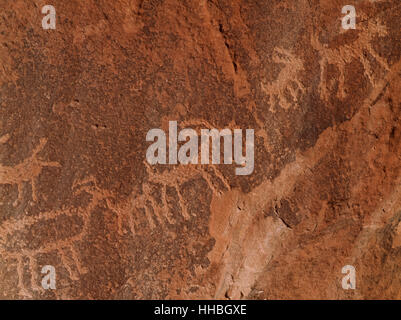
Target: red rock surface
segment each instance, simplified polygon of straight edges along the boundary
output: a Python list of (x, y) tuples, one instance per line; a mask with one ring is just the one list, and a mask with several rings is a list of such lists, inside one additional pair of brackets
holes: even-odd
[[(342, 7), (350, 3), (344, 0), (271, 0), (146, 0), (84, 1), (0, 0), (0, 299), (166, 299), (186, 298), (307, 299), (401, 299), (401, 272), (401, 6), (398, 0), (358, 1), (356, 30), (341, 29)], [(193, 165), (149, 166), (146, 162), (146, 132), (152, 128), (166, 128), (170, 120), (177, 120), (181, 128), (255, 128), (255, 170), (251, 176), (236, 176), (232, 165)], [(57, 10), (57, 30), (43, 30), (41, 7), (51, 3)], [(57, 270), (57, 290), (43, 290), (41, 267), (52, 264)], [(348, 264), (356, 266), (356, 291), (341, 288), (342, 267)]]

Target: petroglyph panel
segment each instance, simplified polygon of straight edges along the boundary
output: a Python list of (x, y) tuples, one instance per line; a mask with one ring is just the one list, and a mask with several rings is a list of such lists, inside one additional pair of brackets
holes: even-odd
[[(401, 4), (397, 0), (357, 1), (355, 28), (343, 29), (343, 7), (349, 3), (326, 0), (273, 1), (227, 0), (180, 1), (176, 0), (51, 1), (56, 13), (54, 27), (42, 28), (44, 1), (0, 1), (0, 299), (323, 299), (400, 299), (401, 195)], [(150, 129), (168, 130), (171, 121), (177, 121), (179, 131), (188, 128), (200, 135), (201, 129), (253, 130), (254, 169), (250, 175), (240, 176), (234, 171), (241, 164), (148, 164), (146, 154), (150, 144), (145, 138)], [(55, 288), (42, 286), (42, 267), (53, 265), (57, 274)], [(342, 267), (351, 265), (356, 271), (356, 286), (344, 291)], [(178, 141), (178, 147), (189, 141)]]

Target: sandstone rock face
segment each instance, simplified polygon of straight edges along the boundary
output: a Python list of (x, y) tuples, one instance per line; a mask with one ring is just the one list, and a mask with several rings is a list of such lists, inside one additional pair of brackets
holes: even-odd
[[(355, 5), (357, 14), (356, 29), (341, 29), (342, 7), (350, 3), (338, 0), (187, 0), (43, 1), (0, 0), (0, 299), (8, 299), (310, 299), (401, 299), (401, 4), (396, 0), (360, 0)], [(146, 133), (153, 128), (167, 129), (169, 121), (177, 121), (180, 128), (255, 129), (255, 166), (252, 175), (236, 176), (234, 165), (149, 165), (146, 160)], [(51, 3), (57, 11), (56, 30), (43, 30), (41, 7)], [(43, 290), (41, 270), (46, 264), (56, 267), (57, 289)], [(348, 264), (356, 269), (356, 290), (343, 290), (341, 269)]]

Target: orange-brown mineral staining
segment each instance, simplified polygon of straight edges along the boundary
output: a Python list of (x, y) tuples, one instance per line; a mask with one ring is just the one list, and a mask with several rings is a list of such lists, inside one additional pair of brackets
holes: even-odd
[[(117, 0), (111, 1), (45, 0), (0, 0), (0, 299), (401, 299), (401, 3), (397, 0), (357, 0), (355, 28), (342, 28), (343, 8), (348, 1), (316, 0)], [(146, 134), (155, 127), (168, 132), (169, 121), (177, 121), (180, 130), (187, 127), (198, 133), (203, 129), (254, 129), (254, 171), (248, 175), (236, 175), (237, 164), (148, 164)], [(355, 267), (356, 289), (344, 289), (342, 268), (347, 265)], [(44, 29), (42, 7), (51, 4), (56, 11), (54, 28)], [(55, 288), (43, 286), (43, 266), (55, 266)]]

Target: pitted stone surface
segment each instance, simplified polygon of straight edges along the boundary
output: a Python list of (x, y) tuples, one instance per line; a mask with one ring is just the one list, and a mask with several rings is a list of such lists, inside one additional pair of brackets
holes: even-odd
[[(358, 1), (356, 30), (341, 29), (342, 8), (347, 1), (315, 0), (284, 1), (240, 0), (179, 0), (51, 1), (57, 12), (57, 30), (43, 30), (41, 9), (47, 1), (0, 0), (0, 299), (198, 299), (202, 298), (243, 299), (319, 298), (334, 299), (401, 298), (401, 27), (401, 5), (397, 0)], [(255, 129), (255, 169), (251, 176), (235, 176), (235, 165), (149, 165), (146, 161), (146, 133), (153, 128), (168, 128), (168, 121), (177, 121), (181, 128)], [(357, 290), (341, 289), (341, 268), (349, 263), (357, 270)], [(57, 271), (57, 290), (42, 290), (42, 265), (54, 265)]]

